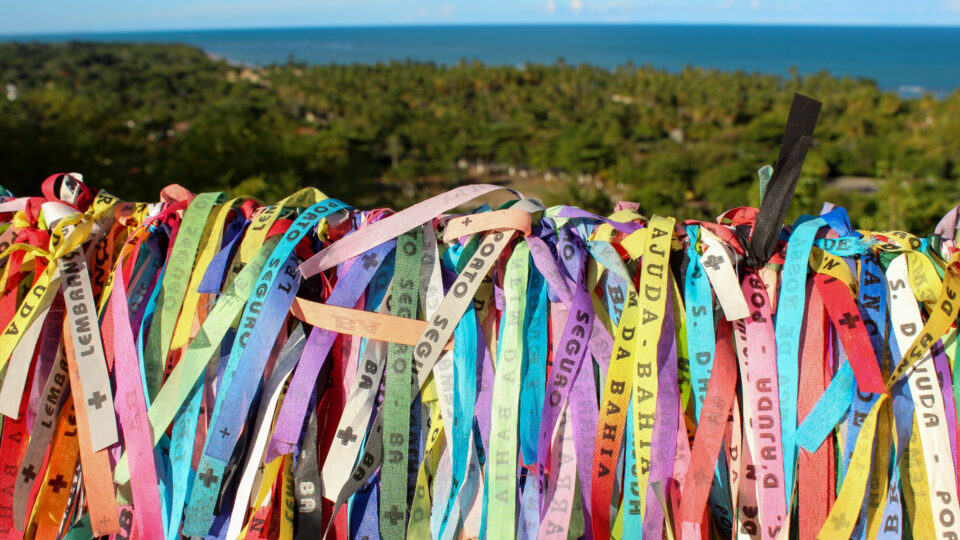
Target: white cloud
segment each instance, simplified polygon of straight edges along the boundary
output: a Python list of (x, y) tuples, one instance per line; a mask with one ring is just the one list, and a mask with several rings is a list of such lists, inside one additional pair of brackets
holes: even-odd
[(553, 0), (548, 0), (545, 5), (545, 9), (546, 13), (551, 14), (553, 14), (556, 10), (557, 6), (555, 1)]
[[(573, 11), (576, 12), (583, 10), (584, 6), (584, 4), (582, 0), (571, 0), (570, 6)], [(960, 1), (960, 0), (953, 0), (956, 1)]]
[(454, 6), (451, 4), (444, 4), (441, 9), (442, 14), (446, 16), (449, 16), (454, 14), (455, 10)]
[(755, 10), (760, 8), (760, 0), (752, 0), (751, 3), (751, 9), (753, 9)]
[(960, 0), (951, 0), (947, 2), (947, 7), (949, 10), (956, 11), (960, 11)]
[(417, 11), (417, 15), (423, 17), (421, 16), (425, 16), (427, 14), (427, 10), (425, 7), (421, 6)]

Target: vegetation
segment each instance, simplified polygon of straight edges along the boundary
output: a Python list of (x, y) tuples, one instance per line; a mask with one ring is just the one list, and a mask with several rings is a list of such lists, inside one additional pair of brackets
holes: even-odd
[[(824, 105), (794, 204), (793, 215), (816, 212), (824, 199), (847, 206), (858, 226), (880, 229), (896, 227), (923, 233), (960, 199), (960, 91), (939, 100), (931, 96), (908, 100), (879, 89), (873, 81), (819, 75), (785, 77), (689, 68), (677, 74), (647, 67), (625, 66), (612, 71), (584, 65), (528, 65), (523, 68), (466, 63), (448, 67), (415, 62), (343, 66), (310, 66), (294, 62), (260, 68), (232, 65), (188, 46), (139, 44), (0, 44), (0, 184), (18, 194), (37, 193), (40, 179), (53, 172), (82, 171), (91, 183), (125, 197), (154, 201), (163, 185), (176, 181), (195, 191), (226, 189), (272, 201), (308, 183), (355, 204), (399, 207), (460, 182), (492, 179), (502, 181), (543, 196), (547, 203), (572, 203), (609, 211), (613, 197), (639, 201), (644, 212), (710, 220), (730, 207), (758, 204), (756, 169), (773, 162), (794, 91), (820, 99)], [(834, 178), (864, 177), (873, 194), (844, 189)]]

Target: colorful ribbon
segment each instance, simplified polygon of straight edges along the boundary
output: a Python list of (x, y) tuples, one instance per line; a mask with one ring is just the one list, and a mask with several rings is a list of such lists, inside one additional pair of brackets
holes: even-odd
[[(48, 177), (39, 197), (7, 198), (0, 210), (0, 232), (8, 245), (0, 255), (0, 538), (321, 538), (611, 538), (954, 538), (960, 536), (957, 369), (960, 268), (955, 208), (929, 236), (852, 229), (845, 210), (831, 206), (779, 229), (782, 210), (734, 209), (711, 223), (643, 215), (630, 203), (606, 217), (568, 206), (548, 208), (515, 192), (507, 203), (451, 213), (498, 186), (462, 186), (399, 212), (358, 210), (308, 188), (271, 205), (168, 187), (157, 204), (131, 203), (85, 185), (80, 174)], [(802, 132), (784, 167), (801, 158), (808, 139)]]

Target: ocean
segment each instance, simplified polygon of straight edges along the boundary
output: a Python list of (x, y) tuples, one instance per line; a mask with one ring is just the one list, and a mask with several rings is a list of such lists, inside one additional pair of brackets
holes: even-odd
[(209, 53), (235, 62), (262, 65), (285, 62), (291, 59), (317, 64), (337, 63), (344, 64), (411, 60), (450, 65), (463, 60), (517, 66), (527, 63), (552, 63), (562, 58), (567, 64), (585, 63), (611, 69), (629, 63), (677, 71), (687, 66), (788, 75), (793, 65), (802, 75), (825, 70), (835, 75), (874, 79), (881, 88), (909, 96), (929, 92), (942, 97), (960, 86), (960, 28), (936, 27), (747, 26), (611, 25), (540, 25), (476, 26), (423, 26), (307, 28), (56, 34), (0, 36), (0, 40), (47, 41), (91, 40), (117, 42), (175, 42), (196, 45)]

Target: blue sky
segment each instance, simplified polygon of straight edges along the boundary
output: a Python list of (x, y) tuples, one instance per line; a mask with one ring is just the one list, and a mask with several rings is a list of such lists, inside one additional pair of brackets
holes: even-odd
[(16, 1), (3, 1), (0, 34), (20, 33), (176, 29), (409, 24), (548, 23), (667, 23), (728, 24), (739, 23), (893, 25), (960, 25), (960, 0), (414, 0), (402, 1), (380, 0), (167, 0), (160, 2), (144, 2), (140, 0), (66, 0)]

